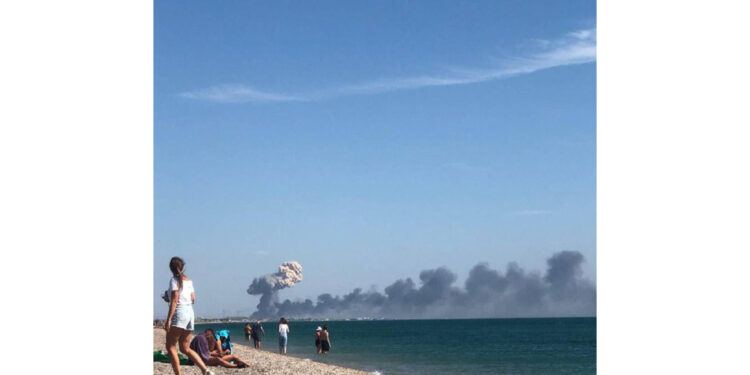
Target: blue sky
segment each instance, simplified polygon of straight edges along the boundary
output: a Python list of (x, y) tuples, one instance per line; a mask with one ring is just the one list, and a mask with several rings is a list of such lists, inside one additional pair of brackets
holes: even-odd
[(595, 1), (546, 2), (520, 1), (327, 2), (155, 1), (155, 184), (154, 315), (166, 316), (166, 306), (157, 296), (167, 287), (169, 257), (180, 254), (188, 263), (186, 273), (195, 280), (198, 297), (196, 312), (203, 317), (252, 313), (258, 298), (245, 293), (252, 278), (273, 271), (282, 261), (297, 260), (304, 266), (304, 282), (280, 292), (282, 298), (315, 298), (319, 293), (345, 293), (356, 287), (381, 289), (399, 278), (416, 277), (421, 270), (445, 265), (463, 280), (472, 266), (481, 261), (500, 269), (513, 260), (528, 270), (544, 271), (546, 258), (559, 250), (578, 250), (585, 255), (584, 275), (595, 281), (595, 122), (596, 118)]

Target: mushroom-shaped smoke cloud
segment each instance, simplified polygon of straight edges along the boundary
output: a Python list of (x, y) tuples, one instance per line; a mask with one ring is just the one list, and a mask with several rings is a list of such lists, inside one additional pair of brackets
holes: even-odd
[(286, 288), (291, 287), (302, 280), (302, 268), (301, 264), (295, 261), (290, 261), (282, 263), (279, 267), (279, 270), (275, 273), (265, 275), (254, 279), (246, 292), (251, 295), (262, 295), (254, 316), (268, 317), (275, 316), (276, 308), (272, 302), (274, 302), (276, 291)]

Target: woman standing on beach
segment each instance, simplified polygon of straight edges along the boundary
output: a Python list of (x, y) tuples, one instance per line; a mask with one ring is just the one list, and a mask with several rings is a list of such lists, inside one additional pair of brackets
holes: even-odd
[(327, 354), (331, 347), (330, 340), (330, 336), (329, 334), (327, 325), (322, 326), (322, 331), (320, 335), (321, 353), (323, 354)]
[(282, 317), (279, 322), (279, 350), (281, 354), (287, 354), (287, 337), (290, 330), (286, 319)]
[(169, 288), (170, 306), (165, 326), (167, 334), (166, 347), (171, 364), (175, 375), (181, 375), (181, 371), (177, 348), (178, 341), (181, 352), (187, 355), (189, 359), (199, 367), (204, 375), (215, 375), (212, 371), (208, 370), (200, 356), (190, 348), (191, 338), (191, 333), (194, 329), (194, 314), (192, 305), (195, 301), (195, 294), (193, 285), (191, 280), (187, 278), (183, 272), (185, 262), (180, 257), (172, 257), (169, 266), (173, 276), (170, 280)]

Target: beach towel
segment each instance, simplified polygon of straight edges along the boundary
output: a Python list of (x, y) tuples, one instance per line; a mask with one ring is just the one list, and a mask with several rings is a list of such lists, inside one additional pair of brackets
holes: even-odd
[[(153, 354), (154, 362), (170, 363), (170, 360), (166, 353), (165, 353), (161, 351), (154, 351)], [(179, 353), (178, 352), (178, 357), (181, 365), (188, 365), (192, 364), (187, 357)]]

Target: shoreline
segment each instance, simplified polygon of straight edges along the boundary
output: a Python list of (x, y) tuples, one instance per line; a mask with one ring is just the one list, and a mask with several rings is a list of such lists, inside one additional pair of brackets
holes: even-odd
[[(312, 360), (283, 355), (264, 350), (258, 350), (245, 345), (233, 344), (234, 354), (250, 363), (250, 367), (242, 369), (236, 369), (211, 366), (209, 368), (216, 374), (253, 374), (276, 375), (321, 375), (325, 374), (342, 375), (373, 375), (370, 372), (317, 362)], [(153, 350), (165, 350), (166, 333), (163, 328), (154, 328), (154, 337)], [(155, 375), (174, 375), (170, 363), (153, 362)], [(202, 371), (196, 366), (182, 366), (182, 373), (200, 375)]]
[[(567, 316), (520, 316), (498, 317), (457, 317), (425, 318), (421, 317), (413, 318), (321, 318), (299, 318), (291, 317), (286, 319), (295, 321), (306, 322), (338, 322), (361, 321), (430, 321), (434, 320), (451, 321), (476, 320), (529, 320), (552, 319), (570, 319), (597, 318), (596, 315), (571, 315)], [(195, 324), (210, 324), (233, 323), (252, 323), (257, 319), (241, 318), (196, 318)], [(259, 320), (264, 323), (274, 323), (278, 320), (265, 318)], [(164, 322), (164, 318), (155, 318), (154, 321)]]

